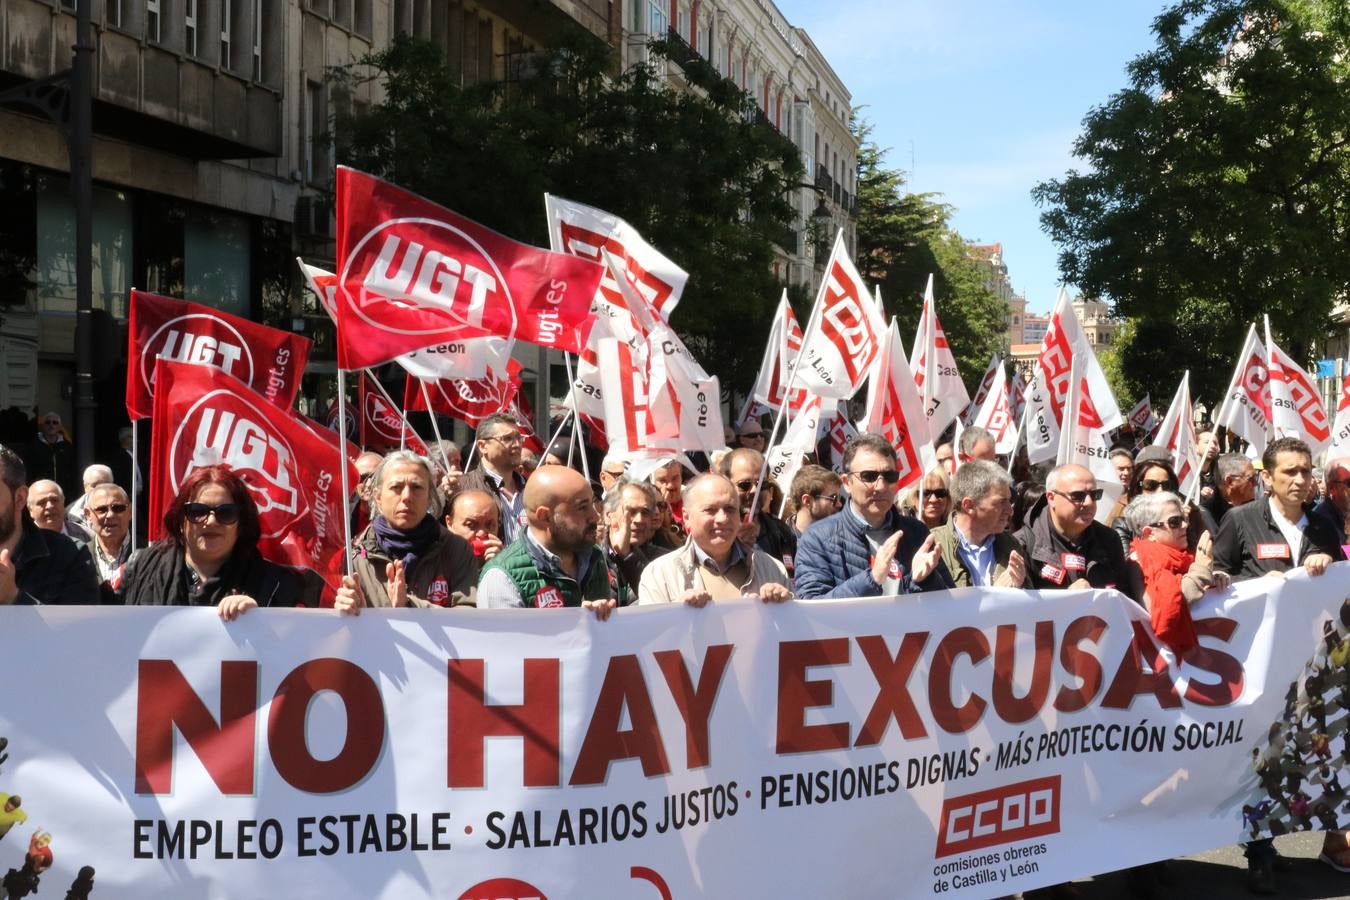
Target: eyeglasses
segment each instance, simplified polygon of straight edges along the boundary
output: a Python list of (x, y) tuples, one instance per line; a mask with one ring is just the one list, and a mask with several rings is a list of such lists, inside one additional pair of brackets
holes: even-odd
[(899, 477), (899, 472), (894, 469), (889, 470), (870, 470), (854, 471), (849, 474), (864, 484), (874, 484), (879, 478), (889, 485), (898, 483)]
[(938, 488), (934, 489), (925, 489), (924, 494), (925, 498), (931, 497), (937, 499), (948, 499), (950, 495), (949, 490), (942, 488)]
[(1169, 482), (1165, 480), (1161, 481), (1149, 479), (1143, 479), (1140, 483), (1141, 492), (1150, 493), (1169, 487)]
[(756, 479), (746, 479), (734, 483), (736, 488), (743, 493), (752, 492), (758, 483)]
[(839, 493), (835, 493), (830, 495), (813, 495), (814, 499), (826, 501), (835, 506), (842, 506), (843, 500)]
[(489, 436), (482, 439), (485, 441), (490, 441), (494, 440), (506, 445), (521, 444), (522, 438), (519, 433), (513, 433), (509, 434)]
[(184, 513), (186, 518), (194, 524), (201, 524), (205, 522), (208, 516), (213, 516), (218, 524), (228, 526), (239, 522), (241, 510), (239, 505), (233, 502), (210, 506), (206, 504), (194, 502), (190, 502), (184, 505)]
[(1166, 528), (1170, 530), (1176, 530), (1185, 526), (1188, 520), (1184, 515), (1178, 514), (1168, 517), (1165, 521), (1150, 523), (1150, 527), (1157, 528)]
[(1091, 491), (1083, 490), (1064, 492), (1057, 491), (1049, 492), (1065, 498), (1075, 505), (1083, 505), (1089, 497), (1094, 501), (1098, 501), (1102, 498), (1104, 491), (1100, 487)]
[(740, 435), (742, 440), (751, 439), (763, 439), (764, 435), (763, 432), (757, 432), (753, 433), (744, 433)]
[(90, 510), (95, 516), (102, 516), (110, 513), (115, 514), (122, 514), (128, 510), (128, 504), (118, 502), (97, 507), (91, 507)]

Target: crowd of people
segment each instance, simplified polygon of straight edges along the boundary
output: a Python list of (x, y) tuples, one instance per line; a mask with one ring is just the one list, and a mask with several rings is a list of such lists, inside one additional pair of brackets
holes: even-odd
[[(632, 604), (706, 604), (752, 598), (769, 604), (801, 599), (893, 596), (970, 586), (1040, 589), (1115, 588), (1146, 608), (1159, 638), (1182, 659), (1199, 648), (1188, 607), (1212, 589), (1301, 567), (1315, 577), (1341, 558), (1350, 516), (1350, 459), (1315, 469), (1308, 445), (1291, 436), (1273, 440), (1257, 462), (1238, 452), (1222, 452), (1215, 434), (1200, 435), (1200, 490), (1185, 498), (1168, 449), (1117, 447), (1110, 456), (1125, 491), (1106, 516), (1097, 515), (1104, 493), (1090, 469), (1073, 464), (1041, 470), (997, 461), (993, 436), (979, 428), (965, 428), (956, 444), (937, 447), (938, 464), (902, 494), (896, 448), (878, 434), (861, 434), (844, 450), (840, 472), (806, 461), (786, 486), (764, 478), (766, 432), (752, 418), (716, 453), (633, 461), (605, 456), (592, 481), (557, 453), (533, 459), (512, 416), (499, 413), (483, 419), (467, 452), (443, 441), (427, 459), (405, 449), (358, 457), (348, 573), (326, 599), (340, 613), (356, 615), (368, 607), (581, 607), (603, 620)], [(0, 446), (0, 603), (213, 606), (227, 622), (257, 606), (320, 605), (316, 576), (273, 563), (259, 554), (259, 513), (246, 484), (225, 465), (195, 468), (166, 507), (162, 539), (133, 552), (130, 485), (107, 465), (87, 468), (76, 500), (45, 465), (36, 471), (21, 454)], [(1247, 844), (1251, 888), (1273, 894), (1279, 859), (1269, 838)], [(1322, 859), (1350, 872), (1350, 850), (1342, 833), (1328, 833)], [(1166, 873), (1153, 866), (1130, 871), (1136, 893), (1147, 896)], [(43, 443), (58, 428), (59, 416), (42, 418)]]

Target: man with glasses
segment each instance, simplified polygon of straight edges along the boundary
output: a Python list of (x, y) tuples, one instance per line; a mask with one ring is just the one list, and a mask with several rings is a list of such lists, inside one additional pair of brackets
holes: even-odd
[(757, 451), (762, 454), (766, 448), (766, 435), (758, 418), (751, 418), (742, 424), (738, 436), (739, 446)]
[(1103, 494), (1090, 470), (1080, 465), (1066, 464), (1054, 468), (1047, 477), (1045, 495), (1032, 510), (1030, 520), (1016, 536), (1026, 549), (1028, 576), (1034, 589), (1116, 588), (1139, 603), (1143, 597), (1142, 579), (1138, 567), (1128, 563), (1119, 537), (1112, 528), (1094, 521), (1098, 503)]
[(790, 525), (798, 539), (813, 524), (832, 515), (841, 509), (845, 501), (842, 491), (842, 481), (836, 473), (820, 465), (804, 465), (794, 477), (788, 494), (796, 506)]
[[(789, 526), (771, 512), (751, 509), (764, 465), (764, 456), (757, 450), (742, 446), (725, 456), (720, 465), (720, 474), (732, 482), (740, 496), (743, 525), (738, 539), (747, 547), (757, 547), (783, 564), (790, 577), (794, 574), (798, 540)], [(762, 506), (769, 491), (763, 490), (759, 499)]]
[(1255, 498), (1258, 476), (1251, 460), (1241, 453), (1226, 453), (1217, 457), (1214, 463), (1214, 473), (1213, 490), (1208, 497), (1201, 497), (1198, 503), (1205, 526), (1212, 536), (1217, 534), (1219, 526), (1231, 510), (1250, 502)]
[(478, 584), (478, 601), (483, 608), (548, 608), (577, 607), (589, 609), (603, 622), (615, 610), (616, 602), (603, 554), (594, 539), (599, 518), (590, 483), (576, 470), (558, 466), (540, 466), (525, 486), (523, 500), (528, 518), (520, 538), (484, 565)]
[(611, 455), (606, 455), (602, 461), (599, 475), (599, 479), (603, 492), (607, 494), (617, 483), (623, 479), (626, 473), (628, 464), (625, 460)]
[(520, 463), (523, 446), (520, 431), (514, 418), (510, 414), (496, 413), (482, 419), (476, 431), (477, 454), (479, 466), (461, 478), (460, 490), (483, 490), (495, 496), (499, 507), (503, 541), (509, 544), (514, 541), (524, 525), (525, 511), (523, 496), (525, 481), (517, 470)]
[(93, 535), (87, 546), (95, 564), (100, 584), (100, 592), (104, 603), (115, 603), (115, 586), (130, 555), (131, 546), (130, 527), (131, 518), (129, 498), (125, 490), (116, 484), (106, 483), (95, 487), (85, 496), (84, 517)]
[(22, 459), (10, 449), (0, 445), (0, 604), (98, 604), (100, 600), (97, 578), (92, 558), (81, 546), (60, 533), (44, 530), (23, 519), (23, 510), (27, 499), (26, 472)]
[(1335, 527), (1339, 542), (1343, 545), (1347, 542), (1346, 522), (1350, 520), (1350, 458), (1344, 457), (1330, 461), (1326, 467), (1326, 494), (1316, 506), (1313, 511), (1329, 520)]
[(802, 536), (797, 555), (796, 592), (801, 598), (887, 596), (950, 588), (954, 585), (934, 538), (919, 520), (902, 514), (895, 507), (899, 478), (895, 449), (883, 436), (869, 433), (858, 436), (845, 450), (843, 461), (849, 498), (841, 511), (813, 525)]
[(974, 459), (963, 464), (951, 479), (952, 516), (949, 522), (933, 530), (933, 536), (942, 552), (942, 557), (957, 587), (973, 586), (1028, 587), (1025, 550), (1015, 538), (1006, 532), (1013, 510), (1011, 498), (1012, 479), (1002, 467), (988, 460)]

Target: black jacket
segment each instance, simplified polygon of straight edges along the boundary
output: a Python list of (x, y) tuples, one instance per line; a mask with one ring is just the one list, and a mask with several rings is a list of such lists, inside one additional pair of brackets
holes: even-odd
[(1031, 520), (1015, 536), (1027, 548), (1027, 573), (1033, 589), (1064, 589), (1080, 578), (1085, 578), (1092, 587), (1117, 589), (1137, 602), (1143, 602), (1144, 590), (1142, 573), (1138, 566), (1126, 558), (1116, 531), (1098, 522), (1091, 523), (1077, 541), (1071, 541), (1052, 527), (1048, 506), (1043, 497), (1031, 510)]
[(1230, 511), (1221, 522), (1213, 544), (1213, 567), (1228, 573), (1236, 580), (1258, 577), (1273, 572), (1283, 572), (1302, 565), (1308, 556), (1317, 553), (1326, 553), (1335, 561), (1345, 560), (1333, 522), (1305, 507), (1308, 521), (1298, 559), (1293, 559), (1283, 534), (1273, 520), (1269, 500), (1263, 496)]
[(63, 534), (41, 529), (25, 519), (20, 539), (12, 554), (19, 594), (16, 604), (56, 604), (97, 605), (101, 601), (98, 576), (91, 555), (84, 547)]
[(790, 580), (793, 576), (795, 569), (795, 558), (797, 551), (797, 538), (791, 527), (786, 523), (769, 513), (761, 512), (758, 516), (759, 532), (756, 542), (757, 547), (784, 565)]

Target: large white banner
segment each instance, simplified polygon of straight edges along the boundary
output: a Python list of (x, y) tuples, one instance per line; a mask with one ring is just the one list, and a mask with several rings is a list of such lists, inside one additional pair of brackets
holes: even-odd
[[(1344, 669), (1340, 609), (1350, 583), (1350, 565), (1337, 564), (1323, 578), (1252, 581), (1195, 608), (1202, 649), (1180, 666), (1154, 650), (1143, 610), (1111, 591), (1045, 592), (976, 589), (895, 599), (623, 609), (603, 624), (581, 610), (368, 610), (356, 619), (307, 610), (255, 610), (227, 625), (209, 609), (0, 608), (7, 676), (0, 687), (0, 733), (9, 739), (0, 767), (0, 825), (25, 813), (0, 841), (0, 871), (21, 869), (34, 830), (51, 835), (40, 896), (60, 896), (85, 866), (94, 868), (98, 898), (264, 897), (389, 898), (990, 897), (1231, 843), (1276, 827), (1285, 783), (1252, 765), (1272, 752), (1270, 724), (1285, 714), (1285, 693), (1315, 649)], [(1331, 699), (1320, 710), (1335, 735), (1344, 727), (1343, 709)]]

